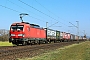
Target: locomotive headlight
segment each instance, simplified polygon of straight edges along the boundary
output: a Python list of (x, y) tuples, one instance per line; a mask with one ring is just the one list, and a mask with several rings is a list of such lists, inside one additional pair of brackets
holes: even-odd
[(23, 34), (18, 34), (18, 36), (23, 36)]
[(26, 35), (22, 34), (18, 34), (18, 36), (23, 36), (24, 37)]
[(11, 34), (11, 36), (15, 36), (15, 34)]

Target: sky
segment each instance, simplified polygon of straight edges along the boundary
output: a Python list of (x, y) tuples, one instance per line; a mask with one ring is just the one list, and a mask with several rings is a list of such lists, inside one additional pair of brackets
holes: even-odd
[[(46, 27), (46, 22), (48, 22), (47, 25), (48, 28), (55, 30), (57, 30), (65, 32), (69, 32), (69, 33), (77, 35), (77, 27), (79, 27), (79, 35), (82, 36), (84, 35), (84, 33), (88, 36), (90, 36), (90, 26), (89, 28), (90, 22), (90, 0), (0, 0), (0, 29), (4, 29), (8, 30), (10, 29), (10, 25), (15, 22), (21, 22), (20, 17), (20, 15), (18, 14), (25, 13), (30, 14), (26, 16), (23, 16), (23, 21), (26, 22), (37, 24), (44, 28)], [(77, 21), (79, 22), (76, 22)]]

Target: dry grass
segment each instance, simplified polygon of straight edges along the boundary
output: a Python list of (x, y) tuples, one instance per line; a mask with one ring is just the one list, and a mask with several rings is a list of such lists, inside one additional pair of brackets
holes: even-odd
[(42, 54), (42, 55), (31, 58), (19, 59), (20, 60), (90, 60), (90, 41), (87, 41), (79, 44), (75, 44), (68, 46), (57, 49), (54, 51), (50, 51), (47, 53)]

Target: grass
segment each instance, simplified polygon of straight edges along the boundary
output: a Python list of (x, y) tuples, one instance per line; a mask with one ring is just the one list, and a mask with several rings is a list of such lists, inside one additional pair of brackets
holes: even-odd
[(50, 51), (47, 53), (41, 54), (41, 55), (30, 58), (20, 59), (18, 60), (90, 60), (90, 41), (85, 41), (87, 42), (79, 43), (80, 44), (75, 44), (68, 46), (57, 49), (54, 51)]
[(9, 41), (5, 41), (5, 42), (0, 41), (0, 46), (13, 46), (13, 44), (8, 42)]

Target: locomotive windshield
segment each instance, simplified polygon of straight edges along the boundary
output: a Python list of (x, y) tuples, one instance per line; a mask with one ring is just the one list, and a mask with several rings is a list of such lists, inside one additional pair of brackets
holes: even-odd
[(11, 26), (11, 30), (23, 30), (23, 26), (22, 26), (16, 25), (18, 26)]

